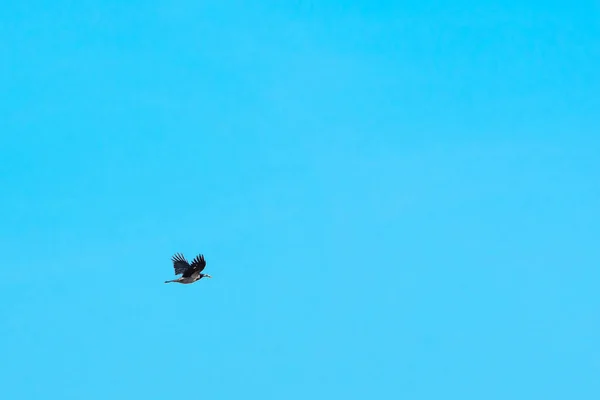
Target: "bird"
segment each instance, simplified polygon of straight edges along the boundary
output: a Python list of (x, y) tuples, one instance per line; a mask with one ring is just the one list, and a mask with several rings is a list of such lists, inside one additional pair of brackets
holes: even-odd
[(170, 283), (172, 282), (184, 284), (191, 284), (203, 278), (212, 278), (211, 275), (200, 273), (204, 270), (206, 263), (204, 256), (200, 254), (193, 259), (191, 265), (181, 253), (177, 253), (172, 257), (173, 267), (174, 265), (175, 275), (183, 275), (177, 279), (164, 281), (166, 283)]

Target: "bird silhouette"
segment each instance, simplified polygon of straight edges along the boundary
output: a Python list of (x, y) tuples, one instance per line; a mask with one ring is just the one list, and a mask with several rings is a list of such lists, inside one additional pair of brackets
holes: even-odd
[(177, 279), (165, 281), (165, 283), (172, 283), (191, 284), (203, 278), (212, 278), (211, 275), (201, 273), (204, 269), (206, 265), (206, 262), (202, 254), (198, 255), (193, 259), (191, 265), (182, 254), (176, 253), (172, 258), (175, 275), (183, 275)]

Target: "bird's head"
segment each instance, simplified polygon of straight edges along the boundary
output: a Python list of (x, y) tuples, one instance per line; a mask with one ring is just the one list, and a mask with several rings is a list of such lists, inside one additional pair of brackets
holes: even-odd
[(212, 276), (207, 274), (203, 274), (203, 277), (208, 278), (212, 278)]

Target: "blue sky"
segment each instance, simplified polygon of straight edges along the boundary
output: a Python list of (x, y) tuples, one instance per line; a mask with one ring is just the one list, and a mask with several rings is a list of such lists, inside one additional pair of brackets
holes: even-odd
[[(6, 399), (174, 399), (600, 399), (599, 295), (600, 175), (600, 8), (597, 2), (494, 2), (290, 1), (129, 1), (61, 1), (8, 2), (0, 15), (0, 338), (0, 397)], [(204, 253), (213, 279), (186, 286), (162, 283), (173, 278), (171, 255)]]

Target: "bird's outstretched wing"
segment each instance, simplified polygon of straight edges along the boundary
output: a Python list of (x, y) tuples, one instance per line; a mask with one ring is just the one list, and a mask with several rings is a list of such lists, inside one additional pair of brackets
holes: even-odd
[(199, 255), (197, 255), (193, 260), (191, 265), (192, 267), (193, 268), (199, 272), (200, 272), (205, 268), (206, 264), (206, 262), (203, 255), (201, 254)]
[(183, 255), (179, 253), (176, 253), (172, 258), (174, 268), (175, 272), (175, 275), (177, 275), (185, 273), (191, 267), (190, 265)]
[(184, 273), (183, 277), (188, 277), (195, 273), (199, 273), (205, 268), (206, 264), (206, 262), (203, 255), (201, 254), (194, 258), (191, 264), (191, 268)]

